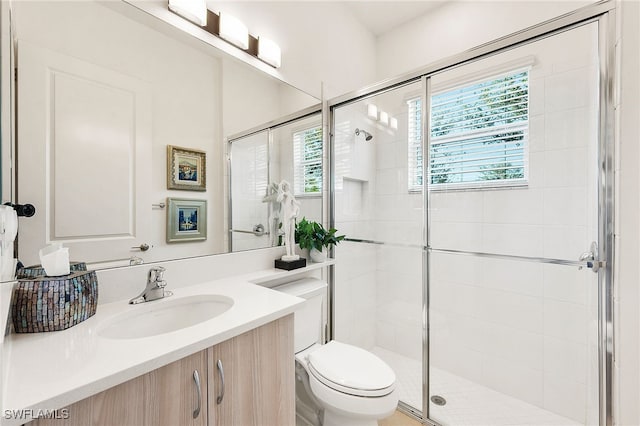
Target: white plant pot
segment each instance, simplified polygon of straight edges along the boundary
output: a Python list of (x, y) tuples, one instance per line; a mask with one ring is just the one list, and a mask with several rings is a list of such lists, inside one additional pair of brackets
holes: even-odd
[(326, 248), (323, 247), (322, 251), (318, 251), (317, 249), (313, 248), (310, 249), (309, 254), (310, 257), (313, 262), (318, 263), (325, 262), (327, 258), (327, 252)]

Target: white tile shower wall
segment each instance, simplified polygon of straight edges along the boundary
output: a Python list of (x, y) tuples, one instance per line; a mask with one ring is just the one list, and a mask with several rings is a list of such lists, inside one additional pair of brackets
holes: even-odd
[[(371, 120), (366, 117), (366, 104), (356, 103), (339, 109), (335, 117), (335, 203), (336, 227), (340, 233), (354, 239), (372, 239), (375, 213), (374, 208), (374, 193), (376, 181), (375, 166), (376, 158), (374, 145), (370, 142), (365, 141), (363, 135), (356, 137), (355, 128), (364, 129), (373, 133)], [(360, 243), (342, 242), (336, 248), (336, 257), (339, 261), (335, 268), (335, 322), (335, 338), (368, 349), (375, 345), (376, 333), (376, 265), (378, 246)]]
[(422, 257), (422, 250), (418, 248), (409, 248), (390, 246), (380, 246), (377, 252), (377, 259), (376, 284), (377, 288), (376, 329), (376, 345), (414, 359), (421, 359), (422, 349)]
[[(597, 359), (595, 340), (596, 331), (591, 304), (596, 297), (597, 284), (595, 274), (557, 265), (545, 265), (516, 261), (489, 259), (434, 253), (431, 259), (431, 361), (433, 366), (477, 382), (485, 386), (582, 422), (593, 419), (587, 417), (587, 409), (593, 402), (593, 394), (587, 394), (596, 382), (592, 363)], [(568, 405), (561, 402), (550, 403), (551, 399), (571, 400)], [(504, 365), (508, 374), (499, 371), (499, 365)], [(584, 389), (578, 394), (569, 391), (576, 388)], [(555, 377), (554, 383), (546, 383), (549, 376)], [(552, 399), (544, 392), (552, 388)], [(579, 289), (575, 294), (570, 294), (570, 289)], [(560, 411), (555, 410), (560, 405), (566, 408)]]
[(337, 113), (334, 138), (335, 144), (335, 202), (336, 208), (335, 217), (337, 229), (351, 238), (360, 238), (371, 239), (373, 224), (375, 201), (375, 189), (376, 181), (375, 166), (376, 156), (374, 144), (365, 141), (362, 135), (356, 137), (355, 128), (371, 129), (372, 122), (366, 116), (366, 106), (361, 102), (341, 108)]
[(375, 267), (377, 246), (348, 242), (343, 242), (336, 247), (336, 258), (340, 260), (335, 267), (335, 339), (369, 349), (375, 345), (376, 331), (376, 280)]

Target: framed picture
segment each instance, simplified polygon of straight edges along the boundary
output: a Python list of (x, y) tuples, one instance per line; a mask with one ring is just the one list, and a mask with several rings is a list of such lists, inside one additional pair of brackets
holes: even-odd
[(201, 241), (207, 240), (207, 201), (195, 199), (167, 198), (167, 232), (166, 239), (167, 243)]
[(168, 145), (167, 148), (167, 188), (172, 189), (202, 191), (206, 191), (206, 152), (197, 150)]

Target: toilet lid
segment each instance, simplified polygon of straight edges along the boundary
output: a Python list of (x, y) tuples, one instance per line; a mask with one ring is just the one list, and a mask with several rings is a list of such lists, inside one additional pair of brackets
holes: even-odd
[(378, 357), (367, 351), (357, 347), (335, 341), (331, 341), (309, 354), (308, 363), (311, 373), (320, 381), (333, 389), (353, 395), (370, 396), (381, 396), (386, 395), (393, 391), (396, 377), (392, 369)]

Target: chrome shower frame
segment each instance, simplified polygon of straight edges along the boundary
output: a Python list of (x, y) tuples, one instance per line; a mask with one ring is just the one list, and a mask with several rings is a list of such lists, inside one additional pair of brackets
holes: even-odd
[[(375, 96), (418, 81), (422, 81), (423, 121), (422, 135), (423, 147), (423, 157), (428, 165), (428, 132), (429, 124), (428, 107), (431, 76), (586, 24), (596, 22), (598, 26), (599, 78), (598, 173), (598, 215), (599, 259), (605, 261), (605, 265), (598, 273), (598, 330), (599, 422), (601, 426), (614, 425), (613, 388), (614, 331), (613, 293), (614, 277), (614, 244), (615, 192), (614, 182), (615, 150), (614, 113), (616, 9), (615, 0), (603, 0), (587, 6), (431, 64), (425, 67), (328, 100), (323, 106), (323, 115), (328, 116), (329, 130), (328, 178), (329, 198), (329, 226), (335, 227), (335, 128), (334, 115), (337, 108)], [(437, 425), (429, 417), (429, 274), (430, 256), (432, 249), (429, 245), (430, 219), (429, 214), (429, 195), (427, 179), (423, 179), (423, 199), (424, 203), (422, 260), (423, 280), (423, 299), (422, 303), (423, 325), (423, 412), (417, 412), (413, 407), (400, 403), (399, 409), (429, 425)], [(329, 339), (335, 335), (335, 274), (331, 265), (329, 272), (330, 299), (329, 304), (330, 316)], [(547, 261), (544, 259), (526, 259), (530, 261)], [(335, 257), (332, 249), (329, 257)], [(467, 255), (485, 255), (479, 253)]]

